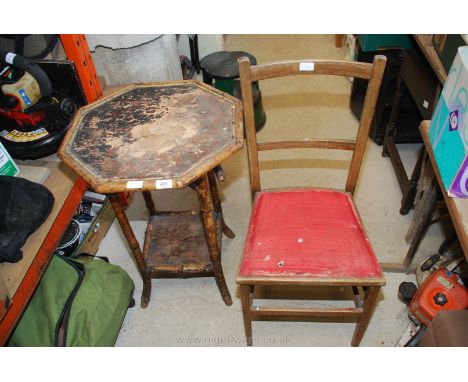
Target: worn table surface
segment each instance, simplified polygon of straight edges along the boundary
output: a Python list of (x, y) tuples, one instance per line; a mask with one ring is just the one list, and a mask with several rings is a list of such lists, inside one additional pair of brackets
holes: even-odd
[(132, 85), (81, 109), (77, 114), (59, 152), (59, 157), (85, 179), (98, 192), (104, 193), (125, 191), (130, 189), (151, 190), (162, 188), (180, 188), (186, 185), (215, 166), (242, 147), (243, 138), (242, 109), (240, 101), (198, 81), (175, 81), (171, 82)]
[(430, 142), (428, 132), (430, 124), (430, 121), (422, 121), (420, 128), (421, 134), (423, 138), (424, 144), (428, 153), (441, 189), (442, 193), (450, 214), (454, 226), (465, 256), (468, 261), (468, 198), (453, 198), (448, 196), (443, 185), (439, 171)]

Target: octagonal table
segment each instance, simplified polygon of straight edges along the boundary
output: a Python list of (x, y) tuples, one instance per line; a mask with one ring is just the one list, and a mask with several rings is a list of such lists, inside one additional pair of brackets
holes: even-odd
[[(57, 155), (78, 174), (87, 181), (96, 192), (108, 195), (143, 280), (141, 306), (146, 308), (150, 299), (152, 277), (175, 277), (214, 276), (224, 302), (228, 305), (233, 304), (225, 281), (221, 264), (221, 232), (231, 238), (235, 236), (224, 222), (214, 169), (222, 161), (243, 147), (242, 105), (239, 100), (198, 81), (175, 81), (171, 82), (130, 85), (113, 94), (80, 109), (77, 113)], [(200, 212), (189, 211), (177, 212), (156, 210), (151, 193), (154, 189), (181, 188), (189, 186), (197, 192), (200, 205)], [(119, 192), (142, 191), (146, 206), (150, 214), (143, 249), (139, 245), (120, 202)]]

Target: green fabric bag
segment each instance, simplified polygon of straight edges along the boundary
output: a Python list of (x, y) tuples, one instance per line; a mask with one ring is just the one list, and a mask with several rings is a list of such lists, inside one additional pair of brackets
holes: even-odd
[(124, 270), (118, 266), (110, 264), (98, 258), (87, 257), (69, 258), (54, 255), (36, 291), (9, 341), (7, 346), (114, 346), (128, 307), (133, 301), (134, 284), (132, 280)]

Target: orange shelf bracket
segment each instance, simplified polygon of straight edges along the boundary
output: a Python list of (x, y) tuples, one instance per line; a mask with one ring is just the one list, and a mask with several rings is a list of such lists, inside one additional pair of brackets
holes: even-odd
[(102, 97), (102, 88), (98, 78), (85, 35), (81, 34), (62, 34), (60, 37), (67, 59), (74, 62), (79, 77), (88, 103), (90, 103)]
[[(93, 102), (102, 97), (102, 87), (98, 78), (85, 35), (81, 34), (61, 34), (60, 37), (67, 59), (74, 62), (86, 99), (88, 104)], [(120, 197), (122, 205), (129, 205), (131, 200), (131, 193), (121, 193)]]

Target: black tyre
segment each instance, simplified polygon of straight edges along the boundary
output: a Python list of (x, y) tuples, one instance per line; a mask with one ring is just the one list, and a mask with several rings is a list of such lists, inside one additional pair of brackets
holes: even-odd
[(39, 159), (50, 155), (56, 153), (68, 129), (68, 125), (67, 128), (54, 132), (43, 138), (27, 142), (12, 142), (0, 137), (0, 139), (12, 158), (24, 160), (29, 159)]
[(29, 159), (39, 159), (50, 155), (56, 153), (70, 125), (70, 121), (75, 108), (73, 103), (73, 111), (67, 110), (68, 115), (64, 115), (59, 108), (48, 111), (45, 121), (29, 128), (20, 128), (15, 121), (5, 118), (0, 118), (0, 140), (12, 157), (12, 158), (24, 160)]

